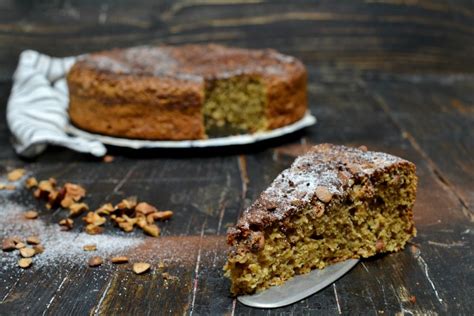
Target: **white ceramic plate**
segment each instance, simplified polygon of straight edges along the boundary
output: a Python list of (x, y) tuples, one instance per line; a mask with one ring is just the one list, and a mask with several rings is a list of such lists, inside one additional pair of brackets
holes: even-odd
[(193, 148), (216, 147), (226, 146), (245, 145), (286, 135), (310, 126), (316, 123), (316, 118), (308, 111), (304, 117), (293, 124), (269, 131), (261, 132), (253, 134), (247, 134), (197, 140), (166, 141), (143, 140), (114, 137), (91, 133), (80, 129), (70, 124), (66, 130), (70, 134), (84, 138), (99, 141), (103, 144), (136, 149), (147, 148)]

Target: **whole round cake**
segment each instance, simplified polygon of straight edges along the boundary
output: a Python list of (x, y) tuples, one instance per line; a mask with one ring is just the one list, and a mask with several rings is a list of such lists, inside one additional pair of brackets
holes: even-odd
[(212, 45), (163, 46), (155, 47), (144, 46), (125, 49), (118, 49), (90, 54), (78, 59), (68, 74), (70, 120), (79, 128), (96, 133), (120, 137), (159, 140), (173, 140), (202, 139), (210, 136), (250, 133), (278, 128), (295, 122), (304, 116), (307, 108), (306, 71), (302, 63), (295, 58), (281, 54), (273, 50), (251, 50)]

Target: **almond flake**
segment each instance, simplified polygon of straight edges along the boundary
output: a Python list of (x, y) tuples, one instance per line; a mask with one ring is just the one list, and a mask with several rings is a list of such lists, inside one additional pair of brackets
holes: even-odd
[(22, 242), (17, 242), (15, 246), (16, 249), (21, 249), (27, 246)]
[(38, 236), (31, 236), (27, 237), (26, 241), (27, 243), (32, 245), (36, 245), (40, 244), (40, 238), (39, 240)]
[(15, 169), (10, 172), (9, 172), (7, 177), (9, 181), (16, 181), (23, 177), (26, 171), (24, 169), (18, 168), (20, 169)]
[(83, 248), (84, 251), (96, 251), (97, 249), (96, 245), (94, 244), (86, 244), (88, 245), (84, 245)]
[(28, 258), (33, 257), (36, 253), (34, 249), (32, 248), (26, 247), (19, 249), (21, 257)]
[(22, 258), (20, 259), (19, 259), (18, 263), (19, 267), (23, 268), (24, 269), (25, 269), (31, 266), (32, 262), (32, 259), (30, 258)]
[(150, 268), (151, 267), (150, 264), (142, 262), (138, 262), (140, 263), (134, 263), (132, 269), (136, 274), (141, 274), (147, 272)]
[(124, 256), (119, 256), (111, 258), (111, 262), (114, 263), (118, 264), (127, 263), (129, 261), (128, 257)]
[(103, 259), (101, 257), (97, 256), (94, 256), (89, 259), (88, 264), (91, 267), (95, 267), (99, 266), (103, 263)]

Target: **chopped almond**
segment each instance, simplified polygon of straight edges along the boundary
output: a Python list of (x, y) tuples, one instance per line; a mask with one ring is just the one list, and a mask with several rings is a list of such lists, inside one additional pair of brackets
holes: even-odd
[(88, 263), (90, 267), (95, 267), (99, 266), (103, 263), (103, 259), (100, 257), (98, 256), (94, 256), (89, 259)]
[(34, 249), (29, 247), (24, 247), (19, 250), (22, 257), (27, 258), (33, 257), (36, 253)]
[(154, 237), (158, 237), (160, 234), (160, 230), (158, 226), (154, 224), (149, 224), (143, 227), (143, 231), (149, 235)]
[(114, 156), (109, 155), (105, 155), (103, 158), (103, 162), (108, 163), (109, 163), (113, 162), (115, 158), (114, 157)]
[(19, 267), (23, 268), (24, 269), (25, 269), (31, 266), (32, 262), (32, 258), (23, 258), (19, 259), (18, 263)]
[(21, 249), (27, 246), (22, 242), (17, 242), (15, 246), (16, 249)]
[(24, 217), (27, 219), (36, 219), (38, 216), (38, 212), (34, 211), (35, 210), (32, 210), (28, 211), (24, 213)]
[(85, 227), (85, 231), (87, 234), (94, 235), (95, 235), (103, 233), (103, 228), (95, 225), (93, 224), (89, 224)]
[(88, 245), (84, 245), (83, 248), (84, 251), (96, 251), (97, 249), (96, 245), (94, 244), (86, 244)]
[(116, 256), (118, 257), (113, 257), (111, 260), (112, 264), (113, 263), (119, 264), (126, 263), (129, 261), (128, 257), (124, 256)]
[(141, 213), (145, 215), (147, 215), (151, 213), (159, 211), (155, 208), (155, 207), (145, 202), (141, 202), (136, 205), (135, 210), (136, 212)]
[(25, 183), (25, 186), (29, 189), (34, 188), (32, 187), (36, 187), (38, 186), (38, 182), (36, 178), (35, 177), (31, 177), (27, 179)]
[(101, 216), (94, 212), (88, 212), (86, 216), (84, 217), (83, 218), (84, 222), (85, 222), (88, 224), (92, 224), (96, 226), (100, 226), (104, 224), (106, 222), (106, 218)]
[(88, 205), (85, 203), (74, 203), (69, 206), (70, 214), (70, 216), (74, 217), (79, 215), (85, 211), (88, 211), (89, 209)]
[(151, 267), (150, 264), (142, 262), (138, 262), (140, 263), (134, 263), (132, 269), (136, 274), (141, 274), (147, 272), (150, 268)]
[(39, 254), (44, 252), (44, 246), (42, 245), (36, 245), (32, 247), (34, 248), (32, 249), (34, 249), (36, 254)]
[(38, 236), (28, 236), (26, 240), (28, 244), (35, 245), (41, 244), (40, 243), (40, 238), (39, 240)]
[(162, 221), (170, 219), (173, 215), (173, 212), (168, 210), (166, 211), (160, 211), (149, 214), (147, 217), (150, 217), (154, 219), (152, 220), (162, 220)]
[(62, 228), (62, 230), (69, 230), (73, 228), (73, 223), (74, 223), (72, 219), (68, 218), (67, 218), (59, 221), (59, 224)]
[(125, 210), (127, 209), (131, 210), (134, 209), (137, 204), (137, 198), (134, 196), (133, 196), (122, 200), (120, 203), (116, 205), (116, 208), (121, 210)]
[(96, 213), (100, 215), (108, 215), (113, 212), (115, 211), (115, 210), (114, 206), (110, 203), (107, 203), (103, 205), (98, 209), (97, 208)]
[(10, 172), (9, 172), (7, 177), (9, 181), (16, 181), (23, 177), (26, 172), (26, 170), (21, 168), (17, 169), (15, 169)]
[(6, 252), (9, 251), (11, 251), (17, 249), (16, 246), (16, 244), (13, 238), (4, 238), (2, 242), (2, 250)]

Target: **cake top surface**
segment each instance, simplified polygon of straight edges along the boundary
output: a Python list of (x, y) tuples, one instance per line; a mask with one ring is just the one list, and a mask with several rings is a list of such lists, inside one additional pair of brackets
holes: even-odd
[(364, 148), (356, 148), (327, 144), (321, 144), (313, 147), (305, 154), (297, 158), (290, 167), (279, 174), (273, 182), (243, 214), (234, 228), (230, 229), (228, 236), (232, 239), (249, 230), (260, 230), (273, 223), (284, 219), (306, 205), (310, 204), (315, 198), (327, 204), (331, 199), (344, 196), (344, 191), (350, 181), (356, 177), (373, 174), (397, 163), (411, 163), (398, 157), (385, 153), (368, 151)]
[(205, 79), (222, 78), (243, 74), (254, 74), (266, 77), (282, 77), (290, 76), (294, 73), (304, 71), (302, 63), (293, 57), (281, 54), (272, 49), (258, 50), (235, 48), (212, 44), (205, 45), (159, 46), (141, 46), (123, 49), (116, 49), (85, 55), (77, 64), (104, 72), (122, 75), (169, 77), (192, 81), (201, 81)]

